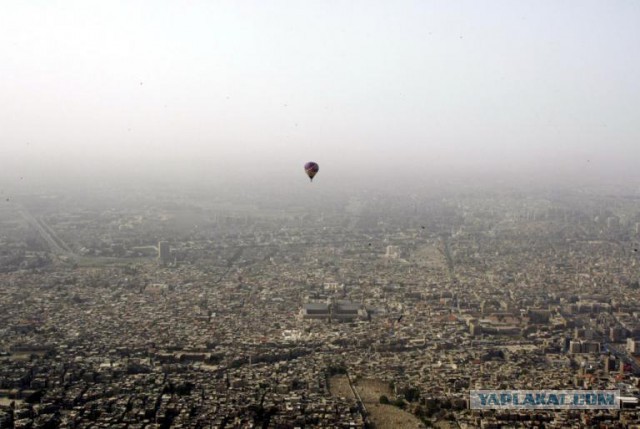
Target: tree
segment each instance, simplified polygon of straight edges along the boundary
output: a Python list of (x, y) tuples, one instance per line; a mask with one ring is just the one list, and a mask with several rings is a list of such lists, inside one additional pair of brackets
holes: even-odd
[(410, 402), (414, 402), (418, 400), (420, 397), (420, 393), (419, 389), (413, 387), (406, 390), (405, 396), (406, 400)]
[(346, 366), (343, 365), (345, 364), (339, 364), (337, 365), (333, 365), (329, 366), (328, 371), (330, 376), (347, 374), (347, 370)]
[(405, 402), (403, 399), (397, 398), (393, 403), (393, 405), (399, 408), (404, 409), (405, 407)]

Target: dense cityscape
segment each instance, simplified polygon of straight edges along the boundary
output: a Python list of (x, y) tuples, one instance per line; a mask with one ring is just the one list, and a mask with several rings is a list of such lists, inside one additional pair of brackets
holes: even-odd
[(309, 1), (271, 0), (38, 1), (2, 0), (0, 16), (0, 429), (381, 429), (640, 428), (640, 46), (640, 1), (494, 0)]
[[(639, 264), (640, 208), (638, 192), (589, 189), (527, 192), (511, 190), (413, 194), (372, 192), (302, 195), (182, 192), (158, 189), (120, 193), (107, 188), (91, 193), (14, 194), (0, 205), (0, 428), (364, 428), (633, 427), (640, 424), (640, 360)], [(470, 410), (469, 391), (473, 389), (620, 389), (621, 410)]]

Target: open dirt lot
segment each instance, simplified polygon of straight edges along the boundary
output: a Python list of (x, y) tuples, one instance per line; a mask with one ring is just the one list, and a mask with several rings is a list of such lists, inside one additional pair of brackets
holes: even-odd
[(329, 385), (330, 391), (333, 396), (354, 399), (354, 396), (349, 384), (347, 377), (343, 375), (339, 375), (330, 377), (329, 381)]
[(424, 426), (420, 420), (413, 415), (392, 405), (381, 404), (366, 404), (367, 410), (374, 425), (375, 429), (394, 429), (398, 428), (409, 429), (415, 429), (424, 428)]
[[(364, 379), (357, 381), (354, 385), (365, 405), (375, 429), (418, 429), (424, 427), (419, 419), (410, 413), (402, 410), (394, 406), (379, 403), (379, 399), (381, 395), (385, 395), (391, 400), (395, 399), (388, 383), (381, 380), (373, 379)], [(330, 392), (335, 397), (354, 398), (347, 376), (334, 376), (329, 379)]]

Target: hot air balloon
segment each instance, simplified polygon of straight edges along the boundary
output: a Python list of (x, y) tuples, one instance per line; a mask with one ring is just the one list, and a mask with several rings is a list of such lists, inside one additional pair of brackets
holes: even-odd
[(311, 181), (313, 180), (314, 176), (318, 173), (319, 169), (319, 167), (317, 163), (313, 162), (307, 162), (304, 166), (305, 171), (307, 175), (308, 175)]

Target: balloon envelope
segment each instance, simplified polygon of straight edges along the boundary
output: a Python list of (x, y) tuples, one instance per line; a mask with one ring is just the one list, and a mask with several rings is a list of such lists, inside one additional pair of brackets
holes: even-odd
[(317, 163), (313, 162), (307, 162), (304, 166), (305, 171), (311, 180), (313, 180), (314, 176), (318, 173), (319, 169), (319, 167)]

